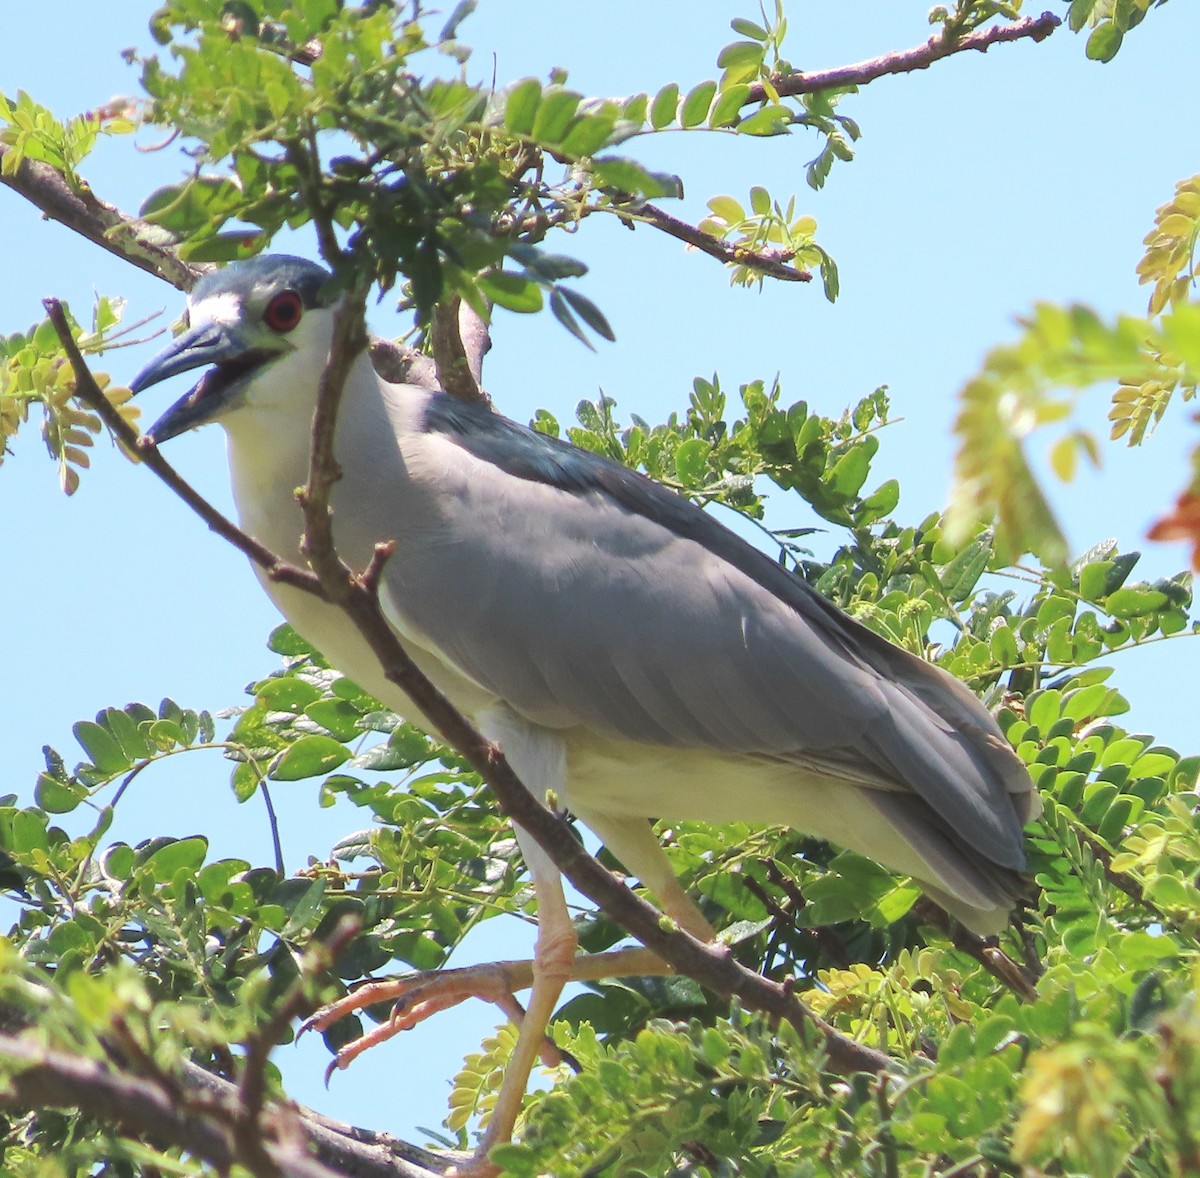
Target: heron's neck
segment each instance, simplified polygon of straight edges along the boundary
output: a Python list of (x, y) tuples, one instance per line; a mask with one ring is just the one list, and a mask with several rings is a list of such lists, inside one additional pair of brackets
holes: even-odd
[[(308, 482), (312, 441), (312, 421), (316, 406), (320, 365), (314, 366), (311, 358), (297, 354), (280, 360), (271, 374), (271, 387), (288, 390), (289, 399), (285, 404), (256, 396), (252, 389), (243, 405), (221, 422), (226, 427), (233, 493), (242, 527), (285, 559), (297, 560), (303, 522), (295, 491)], [(373, 379), (369, 359), (364, 351), (348, 374), (342, 404), (345, 409), (355, 400), (355, 388), (361, 381)]]

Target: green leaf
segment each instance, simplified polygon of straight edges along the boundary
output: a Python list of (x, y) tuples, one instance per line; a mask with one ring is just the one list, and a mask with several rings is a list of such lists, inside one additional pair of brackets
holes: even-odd
[(870, 454), (866, 446), (855, 445), (837, 461), (828, 477), (828, 481), (839, 495), (850, 497), (856, 496), (870, 472)]
[(564, 296), (564, 288), (555, 285), (550, 292), (550, 308), (556, 319), (576, 338), (592, 351), (594, 347), (576, 318)]
[(999, 665), (1006, 667), (1020, 662), (1020, 653), (1016, 638), (1011, 628), (1002, 622), (998, 622), (989, 639), (989, 650), (992, 656)]
[(713, 451), (709, 442), (702, 438), (690, 438), (680, 443), (675, 449), (674, 458), (676, 472), (679, 482), (688, 487), (698, 487), (704, 484), (708, 458)]
[(736, 124), (741, 110), (748, 99), (750, 88), (748, 84), (738, 83), (724, 88), (720, 94), (709, 117), (709, 126), (716, 128), (730, 127)]
[(603, 148), (612, 136), (617, 119), (615, 107), (606, 113), (588, 113), (582, 116), (562, 140), (558, 150), (564, 155), (574, 159), (590, 157)]
[(19, 854), (28, 854), (34, 851), (49, 851), (49, 846), (46, 816), (31, 809), (18, 811), (12, 818), (11, 845), (6, 848)]
[(716, 62), (730, 80), (740, 82), (748, 78), (756, 77), (763, 65), (765, 48), (762, 43), (752, 40), (734, 42), (725, 46), (719, 54)]
[(1108, 62), (1114, 58), (1119, 50), (1123, 40), (1123, 33), (1112, 21), (1100, 25), (1091, 33), (1086, 44), (1086, 56), (1093, 61)]
[(898, 504), (900, 496), (900, 485), (896, 479), (889, 479), (883, 483), (869, 496), (863, 500), (856, 513), (856, 523), (860, 526), (868, 525), (889, 517)]
[(350, 758), (351, 753), (342, 743), (330, 737), (315, 734), (303, 736), (282, 753), (272, 764), (269, 776), (275, 780), (286, 781), (299, 780), (329, 773)]
[(575, 312), (587, 325), (595, 333), (610, 342), (615, 341), (615, 333), (604, 315), (592, 301), (573, 288), (562, 286), (557, 289)]
[(261, 783), (261, 777), (259, 772), (251, 763), (244, 761), (236, 764), (231, 777), (231, 785), (237, 802), (243, 803), (253, 796)]
[(706, 204), (709, 209), (728, 224), (733, 225), (745, 220), (746, 214), (741, 204), (734, 197), (727, 195), (718, 195), (711, 198)]
[(339, 741), (350, 741), (364, 734), (359, 725), (359, 712), (344, 700), (335, 700), (323, 699), (304, 707), (304, 714), (318, 724), (325, 728)]
[(321, 698), (322, 692), (313, 684), (290, 674), (261, 681), (255, 687), (255, 697), (273, 710), (298, 713), (311, 703)]
[(1110, 594), (1105, 604), (1106, 611), (1116, 618), (1129, 618), (1153, 613), (1169, 604), (1167, 595), (1157, 590), (1127, 587)]
[(730, 22), (732, 30), (746, 37), (765, 42), (769, 36), (768, 31), (761, 26), (745, 18), (735, 18)]
[(93, 765), (105, 775), (112, 776), (131, 769), (131, 763), (112, 734), (100, 725), (89, 721), (80, 721), (72, 727), (76, 739), (88, 755)]
[(655, 97), (650, 109), (650, 123), (654, 130), (661, 130), (670, 125), (675, 120), (679, 102), (680, 89), (676, 83), (670, 83), (662, 88)]
[(210, 262), (222, 264), (254, 257), (265, 248), (269, 241), (268, 237), (260, 231), (245, 231), (214, 234), (207, 237), (200, 237), (177, 246), (180, 257), (191, 262)]
[(180, 871), (196, 873), (203, 864), (208, 848), (207, 838), (197, 836), (188, 838), (167, 841), (150, 855), (141, 867), (152, 877), (161, 882), (171, 882)]
[(1027, 713), (1030, 724), (1044, 734), (1057, 722), (1061, 714), (1061, 706), (1062, 692), (1055, 690), (1043, 690), (1030, 697), (1027, 701)]
[(118, 743), (123, 753), (130, 762), (148, 757), (151, 751), (145, 737), (129, 714), (121, 709), (109, 708), (102, 713), (102, 722), (110, 731)]
[(496, 304), (508, 310), (519, 313), (532, 313), (541, 310), (543, 303), (543, 298), (541, 290), (537, 283), (522, 275), (510, 271), (494, 270), (480, 276), (479, 285), (487, 297)]
[(316, 653), (315, 648), (304, 639), (287, 623), (282, 623), (273, 630), (268, 639), (267, 646), (272, 652), (289, 657), (296, 657), (312, 655)]
[(771, 105), (760, 109), (738, 123), (736, 129), (741, 134), (764, 137), (774, 136), (786, 133), (792, 117), (791, 113), (786, 107)]
[(957, 603), (966, 601), (986, 569), (991, 553), (990, 540), (976, 539), (971, 542), (939, 571), (942, 586), (950, 601)]
[(1079, 594), (1085, 601), (1096, 602), (1107, 592), (1107, 575), (1113, 564), (1109, 561), (1093, 561), (1083, 566), (1079, 572)]
[(624, 157), (606, 156), (592, 160), (593, 175), (602, 186), (616, 189), (632, 195), (638, 195), (651, 199), (682, 196), (682, 185), (678, 177), (671, 174), (651, 172), (635, 161)]
[(291, 904), (284, 902), (283, 907), (290, 914), (287, 923), (280, 932), (281, 937), (293, 937), (310, 926), (321, 907), (328, 883), (327, 878), (319, 877), (308, 882), (300, 896)]
[(717, 90), (717, 82), (708, 80), (697, 85), (688, 93), (683, 102), (680, 114), (681, 125), (685, 128), (695, 127), (705, 122)]
[(571, 91), (561, 90), (552, 90), (543, 94), (537, 110), (530, 134), (537, 142), (553, 147), (564, 138), (583, 95)]
[(504, 120), (506, 129), (513, 134), (528, 135), (532, 131), (541, 97), (541, 83), (535, 78), (527, 78), (516, 84), (510, 91), (506, 100)]
[(77, 781), (60, 779), (45, 773), (39, 773), (35, 787), (35, 800), (39, 806), (49, 813), (61, 814), (73, 811), (88, 795), (88, 789)]

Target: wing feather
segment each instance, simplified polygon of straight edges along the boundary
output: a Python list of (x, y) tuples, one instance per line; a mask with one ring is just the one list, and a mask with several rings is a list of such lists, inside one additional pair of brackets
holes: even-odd
[[(952, 846), (973, 848), (1002, 870), (1024, 866), (1022, 822), (1034, 812), (1031, 782), (986, 709), (961, 684), (849, 619), (802, 582), (698, 509), (655, 483), (606, 460), (533, 433), (479, 407), (436, 394), (426, 401), (424, 428), (400, 439), (410, 485), (405, 502), (379, 508), (407, 514), (401, 555), (386, 568), (384, 588), (391, 607), (457, 669), (534, 723), (660, 746), (699, 748), (828, 767), (831, 780), (853, 780), (880, 793), (881, 806), (910, 842), (929, 820), (928, 854), (945, 861)], [(976, 897), (994, 879), (962, 883)]]

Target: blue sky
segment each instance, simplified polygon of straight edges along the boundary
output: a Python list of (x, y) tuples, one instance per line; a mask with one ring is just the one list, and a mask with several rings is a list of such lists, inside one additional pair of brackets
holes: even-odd
[[(843, 295), (830, 307), (814, 283), (736, 292), (717, 264), (643, 228), (633, 233), (596, 216), (575, 237), (554, 244), (592, 266), (581, 288), (608, 314), (618, 341), (589, 353), (547, 317), (500, 316), (484, 380), (501, 409), (522, 421), (542, 405), (568, 421), (578, 400), (604, 392), (651, 421), (685, 405), (693, 377), (718, 372), (725, 387), (780, 374), (786, 395), (833, 414), (885, 383), (900, 423), (884, 433), (874, 477), (901, 479), (900, 517), (914, 523), (946, 501), (955, 393), (993, 345), (1013, 336), (1015, 318), (1038, 300), (1085, 301), (1106, 314), (1143, 311), (1146, 296), (1133, 273), (1155, 210), (1196, 167), (1193, 57), (1200, 33), (1197, 7), (1177, 3), (1153, 12), (1109, 66), (1085, 61), (1082, 40), (1062, 29), (1044, 45), (1021, 44), (959, 56), (920, 73), (884, 79), (842, 105), (864, 128), (855, 163), (838, 166), (820, 194), (804, 186), (804, 165), (818, 148), (804, 136), (759, 142), (680, 133), (631, 147), (655, 167), (680, 173), (687, 189), (678, 215), (700, 219), (707, 197), (762, 185), (818, 219), (818, 238), (840, 264)], [(34, 428), (27, 430), (0, 468), (0, 535), (4, 539), (5, 699), (0, 714), (0, 789), (29, 799), (45, 742), (77, 760), (69, 726), (105, 706), (163, 697), (214, 710), (241, 703), (243, 685), (274, 668), (263, 640), (277, 619), (241, 557), (216, 539), (160, 486), (101, 443), (74, 499), (64, 499)], [(459, 34), (476, 48), (472, 74), (504, 83), (562, 65), (583, 92), (618, 96), (711, 77), (732, 16), (756, 16), (754, 5), (613, 1), (600, 5), (484, 0)], [(449, 1076), (498, 1018), (478, 1003), (370, 1054), (322, 1094), (323, 1048), (316, 1042), (278, 1054), (297, 1098), (337, 1116), (403, 1133), (440, 1123)], [(27, 90), (64, 117), (138, 88), (119, 50), (150, 45), (144, 28), (152, 5), (71, 3), (46, 11), (26, 4), (5, 12), (0, 49), (0, 91)], [(56, 294), (84, 313), (95, 290), (129, 297), (128, 319), (181, 308), (177, 293), (54, 225), (0, 187), (0, 332), (23, 329), (41, 316), (40, 298)], [(1105, 448), (1105, 471), (1054, 491), (1075, 551), (1113, 535), (1124, 549), (1142, 547), (1146, 526), (1183, 485), (1194, 428), (1178, 407), (1141, 452)], [(235, 805), (218, 754), (179, 758), (141, 777), (120, 808), (113, 838), (206, 834), (216, 855), (262, 856), (266, 829), (259, 804)], [(925, 5), (894, 0), (841, 0), (837, 4), (791, 3), (789, 56), (800, 68), (822, 69), (917, 44), (929, 35)], [(1196, 655), (1191, 639), (1119, 655), (1116, 682), (1134, 703), (1128, 726), (1196, 752), (1190, 684)], [(121, 138), (104, 144), (84, 171), (99, 196), (129, 210), (188, 167), (174, 148), (147, 154)], [(318, 811), (311, 782), (277, 788), (290, 867), (319, 856), (360, 821), (355, 812)], [(218, 506), (230, 506), (220, 430), (208, 430), (171, 443), (170, 457)], [(472, 959), (523, 954), (532, 937), (511, 924), (472, 942)], [(1172, 574), (1187, 563), (1178, 546), (1148, 549), (1141, 575)], [(162, 341), (108, 357), (115, 378), (126, 382)], [(1105, 435), (1106, 393), (1097, 390), (1081, 409), (1080, 421)], [(773, 522), (797, 527), (815, 522), (800, 502), (776, 506)], [(151, 420), (179, 390), (152, 390), (145, 402)], [(385, 304), (372, 317), (377, 332), (401, 329)], [(314, 254), (313, 242), (300, 235), (287, 248)]]

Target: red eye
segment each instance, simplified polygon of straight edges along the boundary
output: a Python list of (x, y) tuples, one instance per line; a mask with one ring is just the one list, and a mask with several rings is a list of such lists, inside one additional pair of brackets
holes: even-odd
[(290, 331), (298, 325), (303, 313), (303, 304), (299, 294), (292, 290), (285, 290), (272, 298), (265, 310), (263, 319), (267, 326), (277, 333), (284, 333)]

